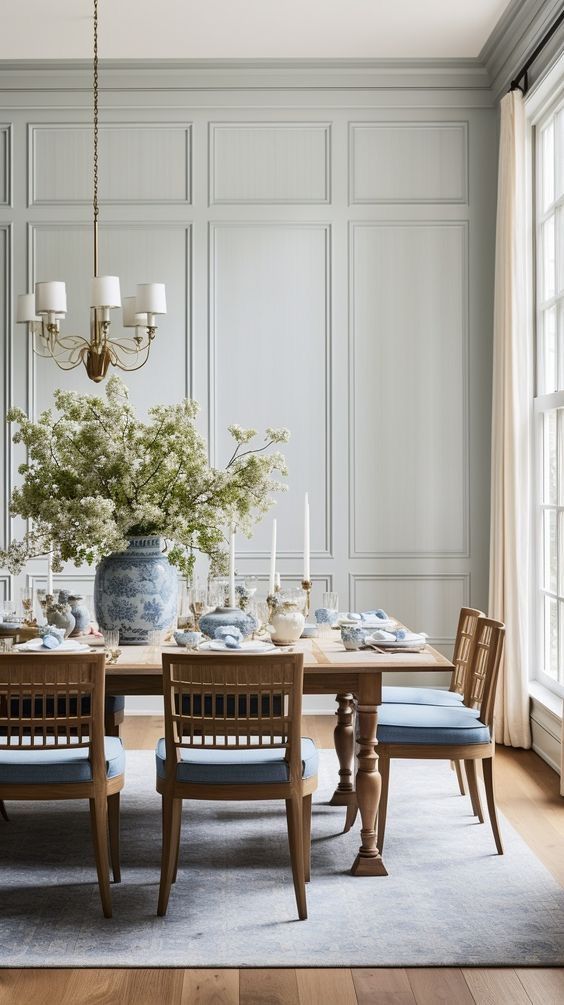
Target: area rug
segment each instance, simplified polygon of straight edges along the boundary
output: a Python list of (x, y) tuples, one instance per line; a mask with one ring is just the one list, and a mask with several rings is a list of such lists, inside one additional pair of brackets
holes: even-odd
[(393, 761), (385, 855), (388, 878), (358, 879), (347, 874), (359, 844), (358, 830), (342, 835), (343, 809), (326, 805), (335, 784), (337, 765), (333, 751), (321, 751), (320, 787), (314, 800), (312, 880), (308, 888), (309, 920), (298, 922), (290, 872), (283, 804), (184, 803), (180, 870), (165, 919), (156, 918), (160, 848), (160, 799), (154, 790), (154, 761), (151, 751), (128, 751), (126, 785), (122, 798), (122, 884), (112, 887), (114, 919), (103, 920), (96, 886), (86, 805), (9, 802), (10, 824), (0, 821), (0, 965), (13, 967), (62, 966), (114, 967), (377, 966), (564, 965), (564, 892), (511, 826), (502, 819), (506, 855), (497, 857), (488, 823), (480, 826), (471, 815), (469, 800), (460, 796), (448, 763)]

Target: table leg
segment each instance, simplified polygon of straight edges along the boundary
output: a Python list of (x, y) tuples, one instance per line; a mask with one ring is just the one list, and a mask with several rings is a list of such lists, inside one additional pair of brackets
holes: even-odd
[(334, 743), (339, 763), (339, 783), (328, 805), (336, 806), (348, 806), (355, 798), (353, 780), (354, 758), (354, 702), (352, 693), (340, 693), (335, 697), (338, 703), (337, 722), (334, 731)]
[(362, 676), (360, 681), (357, 710), (359, 721), (356, 786), (356, 794), (361, 820), (361, 846), (351, 870), (352, 874), (358, 876), (386, 876), (387, 872), (376, 844), (376, 823), (381, 790), (381, 778), (378, 768), (377, 741), (376, 737), (378, 704), (381, 699), (381, 679), (369, 674)]

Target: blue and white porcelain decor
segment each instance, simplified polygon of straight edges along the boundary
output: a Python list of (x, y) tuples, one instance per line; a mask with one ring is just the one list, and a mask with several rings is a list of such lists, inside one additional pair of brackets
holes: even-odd
[(217, 631), (223, 628), (232, 626), (238, 629), (241, 633), (242, 637), (248, 636), (257, 629), (258, 625), (256, 619), (251, 615), (239, 608), (221, 607), (216, 607), (215, 609), (203, 615), (199, 620), (199, 626), (202, 632), (212, 640), (217, 637)]
[(164, 552), (164, 542), (161, 537), (131, 537), (127, 551), (110, 554), (100, 562), (96, 571), (94, 591), (95, 615), (101, 631), (120, 630), (119, 645), (147, 645), (149, 631), (168, 629), (175, 621), (177, 612), (178, 572), (170, 563)]
[(346, 650), (359, 650), (364, 644), (367, 633), (364, 629), (355, 626), (343, 625), (341, 628), (341, 639)]
[(331, 626), (338, 620), (338, 611), (328, 608), (317, 608), (314, 613), (317, 624), (327, 624)]
[(86, 632), (90, 624), (90, 613), (87, 606), (83, 603), (84, 598), (81, 594), (69, 595), (69, 600), (71, 613), (75, 619), (75, 626), (70, 635), (75, 636), (80, 635)]

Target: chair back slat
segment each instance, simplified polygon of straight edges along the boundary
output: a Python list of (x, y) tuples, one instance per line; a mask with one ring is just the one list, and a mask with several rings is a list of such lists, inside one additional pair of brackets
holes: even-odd
[(479, 619), (464, 699), (464, 705), (480, 710), (479, 720), (493, 729), (495, 698), (499, 674), (499, 667), (504, 644), (505, 628), (501, 622), (481, 616)]
[(35, 654), (0, 654), (0, 750), (29, 749), (31, 745), (35, 751), (64, 747), (70, 743), (74, 747), (89, 747), (94, 772), (105, 771), (104, 736), (104, 705), (105, 659), (103, 654), (49, 655), (40, 657)]
[(301, 715), (303, 680), (303, 654), (276, 654), (272, 656), (238, 655), (213, 656), (184, 654), (163, 654), (166, 760), (168, 765), (176, 764), (182, 748), (196, 748), (205, 750), (265, 748), (285, 750), (285, 758), (289, 762), (291, 779), (301, 778)]
[(478, 619), (484, 616), (482, 612), (477, 609), (462, 607), (460, 611), (453, 656), (454, 671), (451, 678), (451, 682), (449, 690), (464, 695), (466, 683), (471, 662), (478, 623)]

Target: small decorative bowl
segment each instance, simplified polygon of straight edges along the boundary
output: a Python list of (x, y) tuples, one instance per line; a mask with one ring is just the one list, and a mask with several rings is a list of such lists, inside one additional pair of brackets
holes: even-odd
[(359, 649), (363, 646), (367, 634), (364, 629), (354, 626), (345, 625), (341, 627), (341, 638), (345, 649), (353, 651)]
[(319, 608), (314, 611), (316, 622), (319, 624), (327, 624), (331, 626), (338, 620), (338, 611), (327, 608)]
[(202, 632), (186, 630), (174, 631), (174, 638), (176, 643), (179, 647), (196, 648), (200, 645), (204, 637)]

